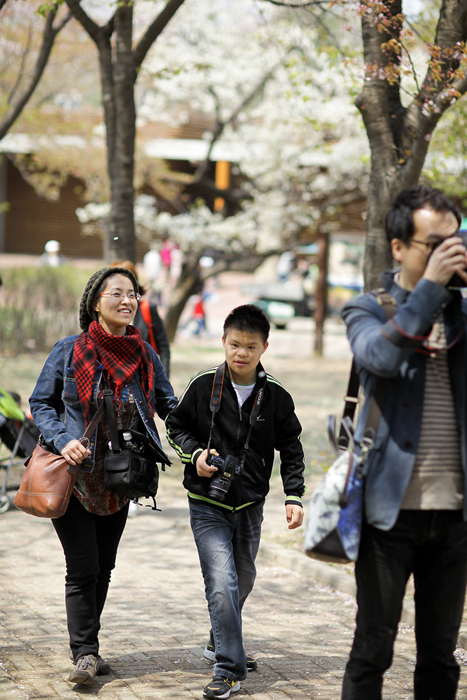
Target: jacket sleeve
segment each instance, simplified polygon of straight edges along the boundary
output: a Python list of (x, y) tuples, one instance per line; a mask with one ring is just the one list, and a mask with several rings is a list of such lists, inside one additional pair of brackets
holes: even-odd
[(35, 423), (47, 444), (54, 448), (60, 454), (63, 449), (71, 440), (81, 438), (68, 433), (66, 427), (59, 417), (64, 411), (62, 399), (64, 384), (64, 378), (63, 374), (65, 359), (66, 348), (63, 342), (59, 341), (54, 347), (45, 363), (29, 401), (32, 415)]
[(167, 416), (177, 405), (177, 398), (174, 394), (174, 390), (167, 377), (160, 359), (157, 354), (151, 346), (147, 344), (150, 350), (153, 361), (154, 369), (154, 389), (155, 409), (159, 417), (164, 421)]
[(167, 376), (169, 379), (170, 371), (170, 346), (166, 330), (162, 320), (158, 312), (157, 305), (150, 303), (150, 309), (153, 325), (153, 330), (154, 336), (158, 349), (161, 362)]
[(305, 493), (304, 477), (305, 465), (303, 448), (300, 439), (302, 428), (295, 411), (294, 404), (291, 396), (284, 390), (285, 397), (281, 402), (284, 407), (279, 416), (275, 449), (279, 451), (281, 463), (280, 470), (286, 499), (285, 503), (302, 505), (301, 496)]
[(391, 320), (387, 321), (383, 310), (375, 298), (369, 294), (358, 296), (343, 307), (342, 316), (347, 327), (347, 332), (352, 351), (358, 366), (365, 369), (378, 376), (385, 377), (397, 376), (403, 362), (407, 360), (417, 347), (420, 347), (427, 338), (436, 319), (452, 298), (450, 293), (445, 287), (422, 278), (403, 304), (397, 307), (397, 311)]
[(197, 458), (202, 451), (206, 448), (206, 445), (202, 445), (195, 437), (198, 420), (197, 410), (198, 406), (196, 379), (194, 379), (188, 386), (178, 405), (169, 415), (166, 420), (167, 436), (168, 441), (179, 457), (184, 464), (191, 464), (195, 467)]

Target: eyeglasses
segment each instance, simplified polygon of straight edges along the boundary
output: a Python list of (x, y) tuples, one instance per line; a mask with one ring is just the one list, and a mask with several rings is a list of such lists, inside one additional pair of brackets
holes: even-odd
[(117, 301), (126, 297), (131, 301), (140, 300), (141, 296), (139, 293), (132, 292), (124, 293), (116, 291), (112, 291), (114, 292), (102, 293), (98, 296), (110, 296)]
[[(423, 246), (428, 254), (431, 254), (435, 248), (439, 246), (443, 241), (447, 239), (455, 236), (459, 237), (463, 239), (463, 237), (462, 233), (458, 231), (445, 238), (441, 237), (436, 240), (431, 241), (427, 242), (428, 241), (422, 241), (413, 238), (409, 240), (409, 243), (415, 243)], [(462, 239), (462, 243), (465, 244), (463, 240)]]
[(410, 239), (410, 243), (415, 243), (423, 246), (428, 254), (430, 254), (437, 245), (442, 242), (443, 239), (442, 239), (435, 241), (428, 242), (415, 239)]

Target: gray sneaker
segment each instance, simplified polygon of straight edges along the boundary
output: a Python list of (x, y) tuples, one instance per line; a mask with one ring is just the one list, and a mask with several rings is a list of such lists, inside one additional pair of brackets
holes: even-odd
[(68, 678), (68, 681), (77, 684), (92, 684), (97, 672), (97, 657), (90, 654), (80, 657), (77, 662), (75, 669)]
[[(106, 661), (99, 655), (97, 655), (97, 670), (96, 675), (106, 675), (111, 673), (111, 668), (110, 664)], [(72, 662), (74, 661), (73, 654), (70, 647), (69, 652), (69, 657)]]

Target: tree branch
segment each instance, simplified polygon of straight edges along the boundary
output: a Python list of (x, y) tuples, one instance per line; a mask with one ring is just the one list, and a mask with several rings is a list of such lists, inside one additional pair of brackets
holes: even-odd
[(297, 3), (281, 2), (277, 0), (264, 0), (264, 1), (274, 5), (292, 8), (299, 8), (297, 9), (313, 6), (329, 5), (332, 0), (316, 0), (303, 3)]
[(135, 70), (138, 70), (142, 64), (150, 48), (155, 41), (184, 2), (184, 0), (169, 0), (165, 7), (148, 28), (136, 47), (133, 53)]
[(101, 27), (91, 19), (81, 6), (80, 0), (65, 0), (66, 3), (74, 17), (83, 27), (93, 41), (97, 44), (99, 43), (100, 33)]
[(43, 32), (43, 38), (41, 48), (38, 55), (34, 69), (30, 78), (23, 89), (18, 95), (5, 115), (0, 122), (0, 140), (4, 137), (12, 125), (21, 113), (38, 84), (41, 78), (47, 64), (56, 36), (66, 23), (69, 18), (54, 29), (53, 24), (57, 11), (55, 7), (47, 15)]
[(253, 195), (241, 189), (242, 188), (223, 190), (225, 189), (219, 189), (211, 179), (205, 176), (199, 181), (193, 181), (193, 184), (204, 194), (209, 196), (220, 197), (227, 201), (229, 204), (238, 205), (240, 201), (253, 200)]
[(32, 29), (30, 25), (28, 28), (28, 34), (26, 44), (23, 51), (21, 59), (20, 66), (16, 80), (10, 93), (7, 100), (7, 104), (11, 104), (14, 97), (24, 76), (24, 70), (26, 63), (27, 58), (30, 52), (32, 35)]
[(455, 93), (464, 94), (467, 90), (467, 76), (455, 80), (455, 71), (459, 59), (455, 56), (456, 46), (467, 38), (467, 12), (461, 9), (457, 0), (443, 0), (437, 27), (434, 47), (438, 52), (436, 59), (431, 59), (420, 91), (407, 110), (404, 119), (402, 136), (407, 157), (402, 170), (406, 182), (410, 185), (418, 181), (428, 149), (431, 136), (443, 114), (456, 98)]
[[(277, 67), (277, 64), (267, 73), (244, 99), (227, 120), (222, 121), (217, 117), (207, 155), (204, 161), (198, 165), (194, 175), (194, 182), (199, 183), (204, 177), (209, 166), (212, 149), (222, 134), (225, 128), (229, 124), (234, 123), (240, 114), (255, 98), (259, 94), (273, 74)], [(217, 97), (212, 89), (210, 89), (216, 101), (216, 110), (219, 114), (219, 107), (217, 103)]]
[(0, 0), (0, 10), (2, 9), (5, 4), (6, 4), (7, 0)]

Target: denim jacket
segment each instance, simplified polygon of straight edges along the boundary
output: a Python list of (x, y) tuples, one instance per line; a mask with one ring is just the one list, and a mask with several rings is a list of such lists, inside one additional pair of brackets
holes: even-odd
[(428, 337), (433, 323), (441, 312), (444, 318), (448, 348), (448, 361), (453, 398), (460, 439), (462, 466), (464, 474), (464, 519), (467, 520), (467, 485), (466, 470), (467, 464), (466, 385), (467, 345), (465, 330), (467, 323), (467, 303), (458, 292), (452, 292), (440, 285), (422, 278), (411, 293), (395, 284), (393, 272), (383, 275), (383, 287), (396, 300), (396, 312), (392, 320), (387, 320), (383, 309), (373, 294), (363, 294), (353, 299), (344, 306), (342, 313), (366, 399), (357, 424), (356, 441), (361, 439), (371, 398), (378, 384), (383, 393), (382, 412), (377, 431), (374, 448), (370, 453), (366, 466), (365, 489), (365, 516), (368, 523), (382, 530), (389, 530), (395, 523), (411, 477), (419, 442), (423, 409), (426, 366), (426, 355), (416, 351)]
[[(58, 341), (46, 361), (30, 399), (30, 406), (34, 420), (42, 435), (44, 441), (50, 450), (58, 454), (72, 439), (80, 439), (85, 431), (85, 421), (79, 401), (73, 364), (73, 355), (75, 342), (78, 336), (74, 335)], [(150, 403), (163, 420), (177, 404), (177, 400), (156, 353), (149, 345), (155, 372), (153, 395), (148, 398)], [(150, 417), (147, 401), (140, 384), (139, 377), (135, 374), (128, 384), (134, 396), (139, 414), (149, 436), (160, 446), (160, 440), (154, 419)], [(103, 369), (103, 365), (97, 365), (93, 384), (89, 421), (96, 411), (96, 403)], [(81, 468), (82, 472), (91, 472), (94, 466), (97, 429), (90, 439), (89, 447), (91, 454), (82, 461)]]

